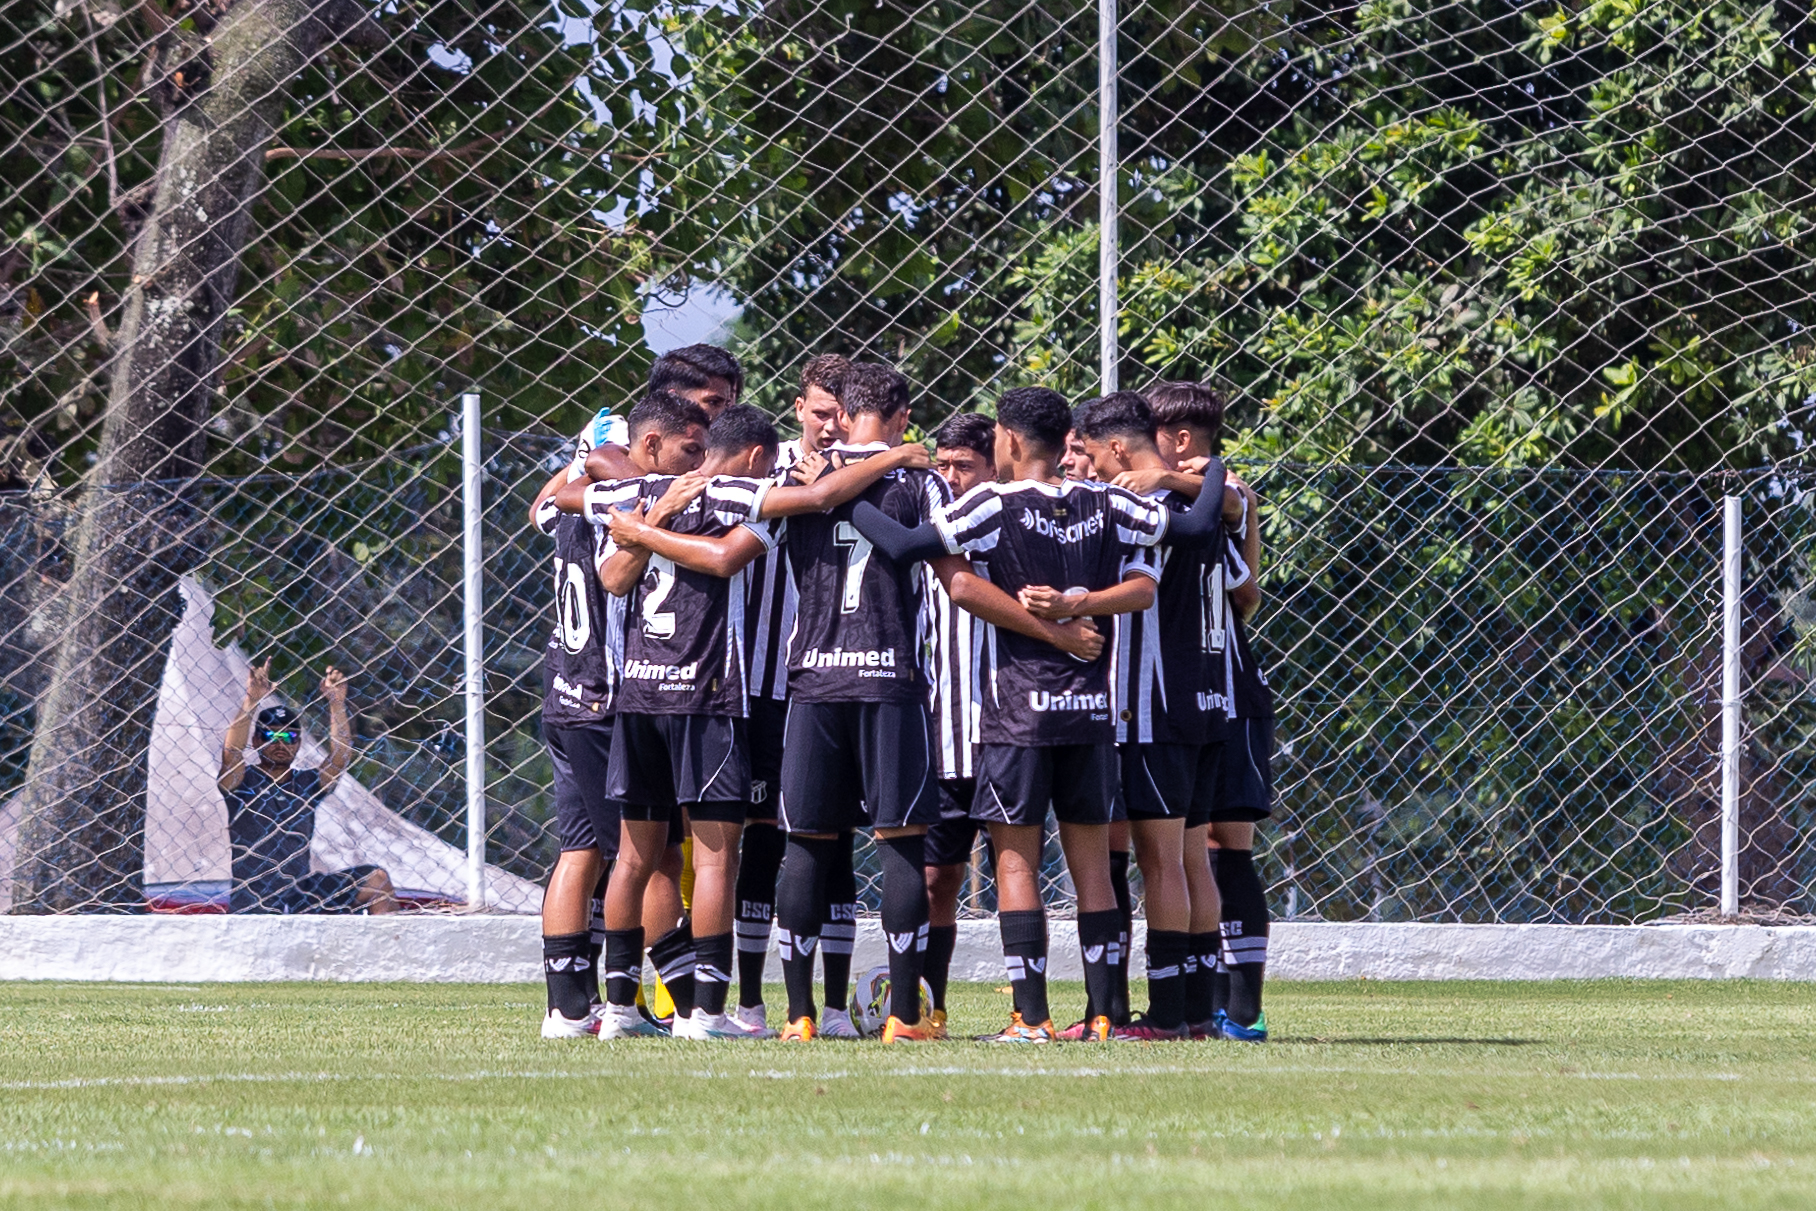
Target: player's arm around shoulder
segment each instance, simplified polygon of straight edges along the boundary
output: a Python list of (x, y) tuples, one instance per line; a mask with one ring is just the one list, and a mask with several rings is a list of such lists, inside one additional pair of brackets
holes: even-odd
[(760, 502), (757, 515), (762, 520), (825, 511), (848, 502), (893, 471), (908, 469), (931, 470), (931, 456), (923, 444), (911, 442), (823, 473), (810, 485), (783, 483), (771, 487)]

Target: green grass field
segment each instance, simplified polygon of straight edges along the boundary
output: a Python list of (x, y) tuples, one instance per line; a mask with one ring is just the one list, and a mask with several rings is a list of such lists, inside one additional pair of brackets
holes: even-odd
[[(0, 1206), (499, 1208), (569, 1211), (598, 1207), (1102, 1207), (1321, 1208), (1344, 1207), (1790, 1207), (1816, 1204), (1816, 999), (1806, 987), (1757, 983), (1389, 984), (1359, 982), (1270, 988), (1271, 1044), (1074, 1045), (1010, 1050), (966, 1042), (886, 1050), (874, 1044), (545, 1043), (534, 1037), (542, 992), (529, 986), (154, 986), (0, 985)], [(998, 1022), (1008, 998), (972, 985), (954, 1003), (954, 1027), (979, 1031)], [(1056, 989), (1056, 1005), (1081, 1001), (1077, 987)]]

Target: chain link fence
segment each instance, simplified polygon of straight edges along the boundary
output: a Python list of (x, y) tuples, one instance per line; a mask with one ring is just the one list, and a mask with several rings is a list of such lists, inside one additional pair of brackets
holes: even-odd
[[(788, 421), (799, 363), (823, 350), (892, 361), (914, 381), (922, 427), (1030, 382), (1080, 396), (1164, 378), (1214, 379), (1232, 394), (1226, 451), (1267, 498), (1260, 642), (1280, 700), (1279, 810), (1261, 845), (1276, 909), (1301, 919), (1641, 921), (1708, 908), (1719, 857), (1720, 495), (1746, 497), (1742, 898), (1761, 913), (1809, 913), (1810, 413), (1816, 394), (1816, 179), (1816, 32), (1805, 9), (1730, 3), (1372, 5), (1054, 2), (989, 7), (902, 0), (618, 4), (468, 0), (23, 0), (0, 9), (0, 533), (0, 901), (15, 912), (217, 908), (225, 901), (225, 814), (211, 779), (246, 657), (273, 657), (281, 693), (322, 733), (314, 682), (328, 663), (351, 673), (357, 760), (318, 826), (318, 865), (383, 861), (418, 905), (459, 903), (465, 847), (459, 395), (484, 400), (488, 857), (498, 908), (530, 911), (555, 849), (537, 714), (553, 584), (525, 506), (588, 416), (633, 400), (657, 348), (711, 339), (743, 360), (748, 398)], [(982, 869), (966, 904), (992, 908)]]

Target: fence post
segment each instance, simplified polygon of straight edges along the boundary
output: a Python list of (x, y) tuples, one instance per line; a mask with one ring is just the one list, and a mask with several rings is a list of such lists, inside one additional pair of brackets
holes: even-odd
[(1742, 498), (1737, 495), (1724, 496), (1722, 681), (1721, 812), (1721, 872), (1720, 913), (1732, 917), (1739, 911), (1739, 838), (1742, 708), (1741, 673), (1742, 508)]
[(466, 731), (467, 831), (467, 902), (469, 910), (478, 911), (486, 908), (485, 863), (487, 820), (486, 807), (483, 624), (482, 445), (480, 394), (471, 391), (463, 395), (462, 444), (463, 480), (463, 585)]
[(1119, 171), (1117, 61), (1117, 0), (1099, 0), (1100, 220), (1100, 272), (1099, 289), (1101, 393), (1108, 394), (1118, 390), (1118, 330), (1119, 214), (1118, 183)]

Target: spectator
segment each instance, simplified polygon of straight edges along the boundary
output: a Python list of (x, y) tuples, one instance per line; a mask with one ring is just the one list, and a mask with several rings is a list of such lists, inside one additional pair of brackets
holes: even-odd
[[(298, 714), (282, 705), (258, 709), (272, 688), (268, 661), (250, 670), (244, 703), (226, 734), (218, 783), (228, 805), (232, 871), (230, 910), (236, 913), (348, 913), (363, 909), (373, 914), (395, 912), (399, 907), (388, 873), (376, 865), (360, 865), (333, 872), (311, 872), (310, 855), (318, 805), (346, 770), (352, 751), (345, 676), (331, 667), (320, 684), (330, 710), (330, 740), (327, 760), (318, 768), (293, 769), (301, 738)], [(244, 761), (256, 712), (258, 764), (248, 767)]]

